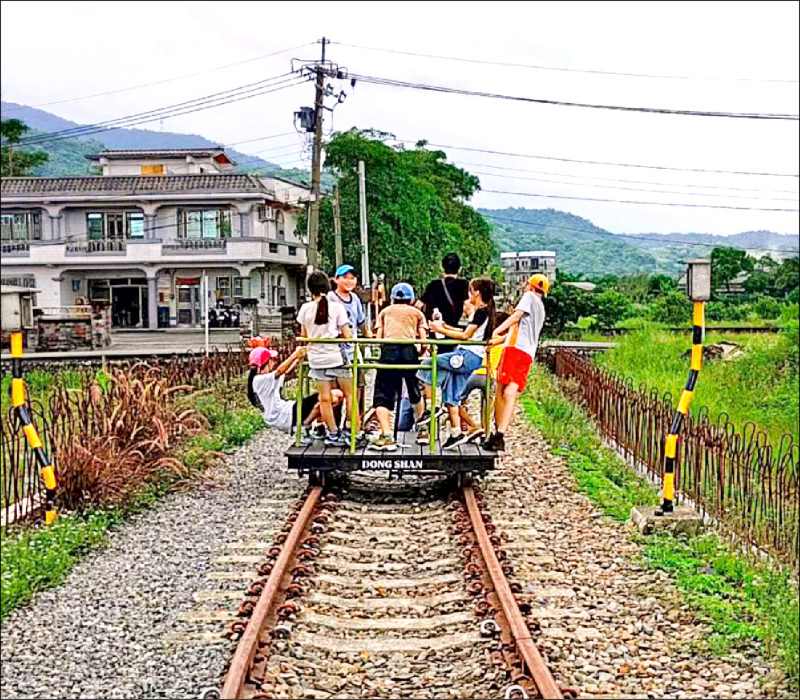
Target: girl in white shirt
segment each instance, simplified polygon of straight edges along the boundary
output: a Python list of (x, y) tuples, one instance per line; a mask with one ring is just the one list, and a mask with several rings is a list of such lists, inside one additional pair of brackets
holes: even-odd
[[(312, 343), (308, 344), (307, 356), (310, 370), (308, 375), (317, 381), (321, 414), (329, 432), (324, 442), (328, 446), (348, 446), (349, 441), (346, 435), (339, 429), (332, 410), (332, 391), (337, 385), (343, 393), (348, 416), (352, 394), (351, 370), (344, 368), (345, 361), (340, 345), (333, 343)], [(330, 289), (330, 282), (325, 272), (317, 271), (309, 275), (308, 288), (313, 300), (303, 304), (296, 319), (301, 326), (303, 338), (351, 338), (348, 316), (343, 305), (329, 302), (326, 295)]]
[[(249, 359), (250, 373), (248, 377), (247, 392), (251, 404), (263, 412), (265, 424), (290, 434), (296, 426), (297, 414), (297, 402), (282, 398), (281, 391), (286, 375), (294, 369), (306, 353), (306, 347), (299, 347), (283, 362), (276, 366), (278, 353), (271, 348), (257, 347), (250, 352)], [(303, 439), (304, 444), (310, 444), (315, 437), (311, 429), (312, 423), (320, 418), (320, 407), (318, 401), (318, 394), (314, 393), (303, 399), (301, 413), (304, 430)], [(340, 390), (332, 390), (332, 403), (335, 419), (340, 419), (343, 395)]]

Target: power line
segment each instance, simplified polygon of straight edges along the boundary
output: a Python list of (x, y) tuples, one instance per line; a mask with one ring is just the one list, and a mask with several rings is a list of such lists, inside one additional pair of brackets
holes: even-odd
[(683, 110), (663, 108), (637, 107), (570, 102), (469, 90), (437, 85), (418, 83), (374, 76), (369, 76), (351, 73), (350, 77), (360, 81), (380, 85), (462, 95), (558, 106), (587, 108), (629, 112), (706, 117), (738, 118), (768, 120), (785, 120), (796, 121), (800, 120), (800, 115), (739, 112), (730, 112), (695, 110)]
[(85, 125), (43, 135), (20, 140), (18, 146), (23, 146), (81, 136), (117, 128), (122, 128), (150, 121), (155, 121), (165, 117), (179, 116), (183, 114), (244, 99), (268, 92), (277, 86), (289, 87), (306, 81), (289, 73), (217, 93), (216, 93), (173, 105), (89, 125)]
[[(455, 150), (477, 152), (521, 158), (539, 159), (564, 162), (622, 167), (629, 167), (684, 172), (692, 172), (757, 176), (790, 177), (798, 178), (800, 175), (794, 174), (720, 170), (670, 167), (666, 166), (635, 164), (574, 159), (530, 154), (525, 154), (451, 145), (425, 142), (425, 145), (441, 148), (447, 148)], [(418, 143), (419, 141), (393, 138), (393, 140), (405, 143)]]
[[(525, 224), (532, 227), (537, 227), (549, 229), (556, 229), (588, 234), (601, 237), (626, 238), (637, 240), (645, 240), (658, 242), (664, 245), (695, 246), (716, 248), (717, 247), (730, 247), (742, 250), (747, 250), (747, 248), (727, 244), (715, 243), (686, 242), (666, 240), (658, 238), (639, 235), (613, 233), (601, 230), (589, 230), (553, 225), (543, 225), (520, 219), (499, 216), (479, 211), (481, 215), (491, 219), (508, 222)], [(771, 248), (770, 251), (777, 252), (798, 253), (798, 249), (778, 248)]]
[(533, 173), (563, 177), (635, 184), (642, 184), (662, 186), (675, 186), (687, 188), (718, 189), (731, 191), (762, 192), (777, 194), (799, 194), (794, 190), (778, 190), (754, 188), (741, 188), (737, 187), (691, 184), (670, 183), (599, 177), (600, 176), (577, 175), (547, 171), (541, 171), (533, 169), (517, 168), (481, 163), (475, 163), (460, 161), (460, 165), (454, 163), (457, 167), (468, 166), (484, 167), (506, 171)]
[(743, 210), (774, 212), (798, 212), (798, 209), (774, 208), (740, 207), (723, 205), (701, 204), (656, 202), (650, 202), (596, 198), (530, 193), (486, 189), (481, 192), (546, 198), (588, 201), (607, 202), (631, 204), (663, 206), (700, 208)]
[(296, 134), (296, 131), (292, 131), (279, 134), (266, 136), (230, 143), (226, 143), (224, 147), (228, 148), (245, 143), (249, 143), (258, 141), (265, 140), (273, 139)]
[(797, 201), (797, 197), (791, 198), (751, 196), (736, 194), (727, 194), (696, 192), (688, 192), (628, 187), (616, 185), (590, 184), (570, 182), (562, 182), (550, 180), (542, 178), (528, 177), (524, 177), (516, 175), (503, 175), (478, 171), (470, 171), (475, 174), (508, 179), (532, 181), (581, 187), (600, 188), (632, 191), (683, 195), (690, 196), (702, 196), (709, 197), (746, 199), (784, 201)]
[(31, 107), (35, 108), (84, 100), (153, 86), (167, 83), (213, 72), (237, 66), (304, 48), (313, 44), (313, 41), (309, 43), (281, 50), (242, 61), (206, 70), (153, 82), (94, 94), (81, 97), (64, 99), (31, 106), (22, 106), (9, 108), (4, 111), (8, 112), (17, 111)]
[(420, 53), (359, 45), (335, 41), (331, 43), (346, 47), (364, 50), (460, 62), (479, 64), (553, 71), (605, 75), (647, 78), (715, 81), (759, 82), (776, 83), (798, 83), (798, 80), (768, 79), (742, 78), (727, 78), (669, 75), (642, 74), (636, 73), (569, 68), (515, 63), (511, 62), (493, 61)]

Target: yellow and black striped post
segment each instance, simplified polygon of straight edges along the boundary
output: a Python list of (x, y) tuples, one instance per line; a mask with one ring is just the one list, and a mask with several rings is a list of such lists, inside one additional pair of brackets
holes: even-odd
[(12, 405), (22, 425), (27, 441), (37, 460), (45, 486), (45, 512), (46, 524), (54, 523), (57, 517), (56, 504), (56, 481), (54, 469), (44, 450), (42, 441), (34, 424), (26, 402), (26, 389), (22, 373), (23, 337), (22, 332), (12, 332), (11, 338), (12, 373), (11, 392)]
[(696, 383), (702, 364), (705, 301), (695, 301), (693, 309), (693, 330), (690, 371), (686, 384), (680, 396), (677, 408), (674, 414), (670, 431), (666, 438), (664, 447), (665, 457), (663, 484), (663, 499), (661, 507), (655, 511), (656, 516), (672, 512), (675, 490), (675, 470), (677, 453), (678, 437), (684, 418), (687, 414), (693, 398)]

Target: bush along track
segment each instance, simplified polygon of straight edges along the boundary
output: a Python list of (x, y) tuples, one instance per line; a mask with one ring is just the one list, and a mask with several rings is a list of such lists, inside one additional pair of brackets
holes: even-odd
[[(636, 536), (645, 564), (670, 574), (684, 605), (700, 620), (708, 624), (712, 632), (704, 644), (706, 652), (723, 655), (731, 651), (756, 650), (766, 652), (778, 665), (793, 690), (797, 692), (800, 673), (798, 662), (798, 631), (800, 627), (797, 579), (794, 574), (767, 561), (746, 556), (712, 532), (693, 538), (676, 538), (669, 535)], [(525, 417), (550, 443), (552, 454), (562, 457), (580, 489), (612, 519), (625, 521), (634, 505), (658, 505), (659, 499), (656, 489), (632, 472), (614, 451), (603, 446), (601, 438), (586, 413), (568, 400), (549, 371), (538, 365), (521, 403)]]
[(1, 596), (0, 619), (4, 619), (10, 611), (30, 600), (38, 591), (58, 585), (81, 556), (92, 548), (102, 545), (109, 529), (120, 524), (128, 514), (153, 506), (163, 496), (209, 465), (217, 457), (245, 443), (263, 427), (262, 415), (249, 405), (239, 381), (230, 385), (221, 381), (217, 386), (177, 399), (177, 410), (190, 408), (205, 417), (209, 425), (201, 432), (190, 436), (175, 448), (172, 458), (183, 467), (179, 470), (166, 468), (155, 473), (140, 486), (111, 507), (93, 507), (70, 514), (62, 514), (54, 525), (43, 528), (14, 528), (2, 533)]

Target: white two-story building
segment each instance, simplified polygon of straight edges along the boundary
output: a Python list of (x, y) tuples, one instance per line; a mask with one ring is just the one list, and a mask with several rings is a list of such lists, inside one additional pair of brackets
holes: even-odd
[(37, 307), (61, 307), (83, 302), (104, 302), (110, 307), (112, 326), (145, 328), (190, 327), (202, 324), (201, 280), (207, 274), (213, 299), (226, 307), (244, 301), (257, 304), (260, 313), (274, 313), (284, 306), (297, 306), (304, 278), (307, 250), (296, 228), (296, 215), (307, 200), (309, 190), (291, 181), (233, 173), (233, 164), (221, 148), (154, 151), (107, 151), (92, 157), (103, 171), (101, 176), (49, 178), (28, 177), (2, 178), (2, 282), (38, 288)]

